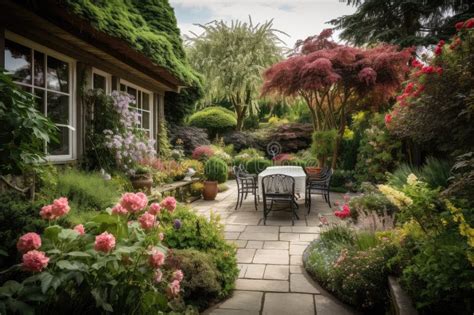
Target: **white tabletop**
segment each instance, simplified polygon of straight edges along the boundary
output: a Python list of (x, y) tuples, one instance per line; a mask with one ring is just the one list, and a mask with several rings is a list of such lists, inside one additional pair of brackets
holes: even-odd
[(265, 169), (265, 170), (258, 174), (258, 183), (259, 191), (262, 192), (262, 178), (268, 175), (281, 174), (293, 177), (295, 180), (295, 193), (301, 194), (305, 194), (306, 178), (306, 174), (301, 166), (272, 166)]

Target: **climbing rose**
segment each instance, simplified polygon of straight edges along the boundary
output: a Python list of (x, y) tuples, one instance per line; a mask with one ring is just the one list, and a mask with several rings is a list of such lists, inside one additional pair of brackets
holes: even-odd
[(116, 204), (112, 209), (112, 213), (115, 214), (119, 215), (123, 215), (128, 213), (127, 209), (125, 208), (120, 204)]
[(75, 231), (79, 233), (79, 235), (83, 235), (85, 234), (85, 230), (83, 224), (79, 224), (77, 225), (73, 228)]
[(180, 270), (176, 270), (173, 274), (173, 280), (176, 280), (180, 282), (183, 280), (184, 276), (183, 272)]
[(121, 205), (130, 212), (135, 213), (140, 211), (145, 208), (148, 202), (147, 198), (145, 194), (141, 192), (137, 193), (127, 193), (123, 194), (121, 199), (120, 202)]
[(154, 275), (154, 280), (156, 283), (160, 283), (162, 280), (163, 273), (162, 272), (160, 269), (156, 269), (158, 270), (155, 270)]
[(178, 280), (174, 280), (169, 286), (169, 293), (174, 296), (178, 295), (180, 291), (180, 282)]
[(40, 212), (40, 215), (43, 219), (48, 220), (52, 220), (56, 218), (52, 212), (52, 205), (45, 205), (47, 206), (43, 206)]
[(102, 234), (96, 236), (95, 241), (95, 247), (94, 247), (96, 251), (100, 251), (106, 253), (110, 252), (115, 246), (116, 243), (115, 238), (113, 235), (107, 232), (103, 232)]
[(142, 228), (146, 230), (149, 229), (153, 228), (154, 225), (156, 220), (155, 216), (149, 213), (150, 212), (146, 212), (138, 218), (138, 220)]
[(151, 254), (149, 258), (149, 262), (152, 267), (157, 268), (161, 267), (164, 263), (165, 259), (165, 255), (161, 251), (154, 249)]
[(28, 271), (35, 272), (39, 272), (43, 270), (43, 269), (47, 267), (49, 260), (49, 259), (45, 254), (44, 252), (39, 251), (35, 250), (31, 250), (26, 253), (22, 256), (23, 267)]
[(32, 232), (29, 232), (20, 237), (17, 243), (17, 250), (23, 253), (40, 248), (42, 243), (41, 240), (40, 236), (36, 233)]
[(160, 213), (161, 207), (159, 204), (160, 203), (152, 203), (149, 208), (148, 212), (154, 215), (156, 215)]
[(57, 218), (62, 216), (66, 214), (70, 211), (70, 208), (68, 204), (68, 199), (65, 197), (60, 197), (62, 198), (55, 199), (53, 202), (51, 210), (52, 214)]
[(390, 114), (386, 114), (385, 117), (385, 122), (387, 125), (391, 123), (390, 122), (392, 121), (392, 115)]
[(176, 206), (176, 199), (173, 197), (169, 196), (167, 197), (161, 201), (161, 206), (165, 208), (169, 211), (172, 212), (175, 210)]

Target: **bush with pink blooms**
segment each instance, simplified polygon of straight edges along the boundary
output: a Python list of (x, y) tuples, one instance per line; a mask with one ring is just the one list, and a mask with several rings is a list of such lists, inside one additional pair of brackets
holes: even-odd
[(202, 161), (206, 161), (214, 155), (215, 153), (214, 149), (210, 146), (199, 146), (194, 149), (192, 153), (192, 158), (196, 160)]
[(197, 313), (183, 300), (181, 283), (187, 276), (181, 269), (166, 262), (171, 252), (163, 243), (165, 238), (169, 219), (162, 220), (162, 216), (170, 215), (176, 208), (176, 201), (170, 196), (161, 207), (156, 203), (149, 205), (146, 195), (139, 193), (125, 193), (116, 206), (96, 215), (90, 222), (85, 222), (70, 228), (60, 226), (58, 219), (67, 216), (70, 211), (75, 211), (69, 205), (67, 198), (62, 197), (43, 207), (35, 214), (47, 221), (49, 226), (41, 233), (30, 232), (18, 237), (17, 248), (21, 255), (21, 262), (2, 272), (4, 274), (22, 272), (22, 282), (11, 280), (4, 283), (0, 290), (0, 313), (15, 313), (17, 309), (22, 313), (49, 313), (52, 308), (59, 314), (82, 314), (116, 312), (127, 314), (136, 313), (142, 314), (180, 312)]

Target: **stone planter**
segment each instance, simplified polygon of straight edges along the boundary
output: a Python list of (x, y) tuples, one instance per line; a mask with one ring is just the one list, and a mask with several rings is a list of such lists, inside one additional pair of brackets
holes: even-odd
[(130, 177), (131, 183), (134, 189), (144, 191), (148, 194), (150, 194), (153, 183), (153, 179), (151, 175), (152, 174), (141, 174), (134, 176)]
[(398, 279), (390, 276), (388, 278), (390, 293), (391, 314), (400, 315), (418, 315), (417, 311), (414, 307), (412, 301), (405, 291), (401, 287), (398, 281)]
[(202, 195), (203, 195), (204, 200), (215, 200), (216, 196), (218, 192), (218, 182), (216, 181), (204, 181), (204, 187)]

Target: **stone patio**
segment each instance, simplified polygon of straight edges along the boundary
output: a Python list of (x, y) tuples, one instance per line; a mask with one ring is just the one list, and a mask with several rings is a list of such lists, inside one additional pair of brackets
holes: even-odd
[[(209, 217), (211, 211), (220, 215), (225, 227), (225, 238), (238, 247), (237, 256), (240, 273), (232, 297), (208, 310), (204, 314), (216, 315), (239, 314), (267, 314), (271, 315), (286, 314), (311, 314), (326, 315), (341, 314), (357, 314), (347, 306), (338, 301), (324, 290), (307, 275), (302, 265), (302, 255), (309, 242), (319, 237), (320, 228), (318, 214), (326, 215), (330, 221), (334, 219), (331, 209), (327, 205), (320, 197), (313, 197), (312, 212), (307, 216), (303, 199), (299, 200), (300, 208), (298, 212), (299, 218), (292, 227), (290, 212), (271, 212), (267, 220), (267, 226), (263, 225), (262, 203), (259, 204), (259, 211), (255, 211), (253, 200), (250, 195), (241, 208), (234, 210), (237, 193), (235, 181), (228, 181), (229, 190), (218, 195), (215, 201), (208, 201), (200, 200), (191, 204), (194, 210), (203, 215)], [(333, 193), (331, 200), (337, 200), (342, 199), (342, 195)]]

